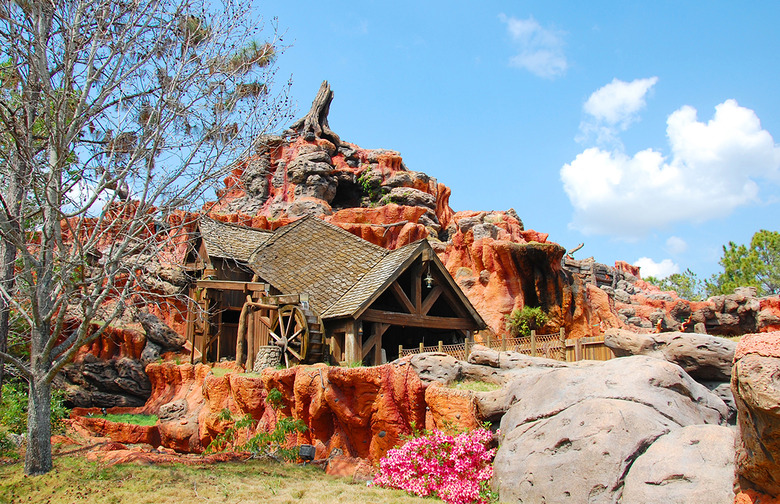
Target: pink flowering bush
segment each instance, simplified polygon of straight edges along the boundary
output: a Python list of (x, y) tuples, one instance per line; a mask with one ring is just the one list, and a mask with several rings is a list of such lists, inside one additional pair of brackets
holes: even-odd
[(413, 438), (400, 447), (389, 450), (386, 456), (380, 460), (380, 469), (373, 481), (373, 485), (399, 489), (421, 496), (435, 495), (450, 504), (469, 504), (473, 503), (486, 504), (490, 499), (489, 481), (493, 474), (492, 462), (496, 449), (488, 449), (487, 444), (492, 440), (492, 433), (486, 429), (478, 429), (473, 431), (451, 436), (438, 431), (422, 437)]

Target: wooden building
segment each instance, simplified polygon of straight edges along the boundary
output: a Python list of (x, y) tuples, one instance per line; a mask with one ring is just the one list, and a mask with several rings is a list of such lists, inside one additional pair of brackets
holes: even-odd
[[(446, 270), (427, 241), (422, 240), (394, 250), (378, 247), (338, 227), (314, 217), (306, 217), (270, 233), (210, 221), (201, 226), (199, 249), (204, 266), (209, 263), (213, 278), (200, 278), (193, 287), (203, 313), (207, 315), (209, 329), (201, 328), (198, 340), (198, 323), (191, 324), (195, 347), (202, 348), (207, 359), (234, 357), (241, 351), (246, 352), (250, 365), (252, 353), (259, 345), (276, 344), (290, 350), (289, 361), (361, 362), (365, 364), (378, 364), (396, 358), (399, 346), (435, 345), (439, 341), (450, 344), (463, 342), (472, 332), (486, 327), (484, 322)], [(246, 325), (246, 349), (240, 348), (241, 309), (249, 307)], [(244, 237), (240, 246), (223, 244), (220, 240), (236, 238)], [(230, 311), (240, 313), (238, 318), (224, 314)], [(238, 339), (238, 344), (221, 340)]]

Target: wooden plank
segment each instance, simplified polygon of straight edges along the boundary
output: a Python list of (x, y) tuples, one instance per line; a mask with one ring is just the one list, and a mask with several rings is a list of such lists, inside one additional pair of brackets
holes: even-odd
[(439, 297), (443, 293), (443, 289), (440, 285), (436, 285), (427, 296), (422, 304), (420, 315), (427, 315), (430, 310)]
[(262, 292), (267, 291), (269, 285), (265, 283), (255, 282), (246, 282), (223, 280), (196, 280), (197, 288), (214, 289), (246, 292), (250, 291), (255, 292)]
[(443, 317), (438, 317), (416, 314), (408, 314), (370, 309), (366, 309), (361, 318), (367, 321), (377, 322), (394, 325), (416, 327), (424, 327), (434, 329), (450, 329), (455, 330), (459, 329), (476, 330), (478, 327), (475, 321), (470, 319)]
[(397, 300), (401, 303), (408, 313), (415, 313), (415, 307), (409, 299), (406, 294), (396, 280), (392, 283), (390, 287), (392, 292)]

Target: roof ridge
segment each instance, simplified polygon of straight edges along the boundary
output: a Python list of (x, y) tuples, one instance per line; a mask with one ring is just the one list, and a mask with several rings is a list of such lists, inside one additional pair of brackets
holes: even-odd
[(383, 260), (389, 256), (407, 248), (412, 249), (417, 249), (425, 239), (421, 239), (392, 250), (384, 249), (387, 252), (381, 256), (369, 269), (354, 282), (351, 287), (338, 298), (325, 310), (325, 314), (334, 306), (335, 306), (344, 298), (357, 288), (362, 279), (373, 271)]

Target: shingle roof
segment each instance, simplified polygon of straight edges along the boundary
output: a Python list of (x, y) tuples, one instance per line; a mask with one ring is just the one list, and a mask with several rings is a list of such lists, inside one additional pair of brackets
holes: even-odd
[[(384, 249), (358, 237), (339, 227), (315, 217), (309, 216), (281, 228), (252, 254), (248, 264), (260, 278), (285, 294), (308, 293), (310, 306), (325, 319), (354, 316), (366, 308), (429, 246), (424, 239), (393, 250)], [(451, 288), (461, 300), (465, 308), (481, 326), (485, 324), (479, 315), (432, 251), (434, 261), (446, 277)]]
[(201, 217), (199, 224), (200, 233), (207, 253), (210, 257), (227, 258), (245, 263), (249, 262), (250, 257), (255, 250), (273, 236), (273, 232), (217, 221), (207, 217)]
[(358, 311), (378, 290), (385, 285), (395, 272), (399, 270), (407, 260), (414, 258), (422, 247), (422, 242), (416, 242), (389, 252), (383, 257), (360, 279), (342, 296), (321, 315), (325, 318), (333, 318), (351, 315)]
[(337, 226), (327, 223), (315, 217), (306, 217), (278, 230), (251, 258), (249, 264), (260, 277), (283, 293), (308, 293), (311, 306), (322, 314), (353, 286), (378, 262), (390, 251), (353, 235)]

